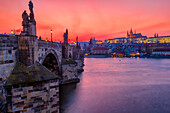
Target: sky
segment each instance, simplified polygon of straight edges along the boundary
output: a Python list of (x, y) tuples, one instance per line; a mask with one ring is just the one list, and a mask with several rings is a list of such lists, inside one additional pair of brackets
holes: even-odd
[[(47, 39), (50, 40), (50, 30), (53, 29), (53, 41), (63, 41), (63, 34), (67, 27), (69, 34), (69, 38), (71, 41), (75, 41), (77, 36), (79, 37), (79, 41), (89, 41), (90, 37), (95, 37), (96, 39), (101, 40), (116, 38), (121, 37), (126, 37), (127, 30), (130, 30), (131, 28), (137, 32), (139, 32), (147, 36), (154, 36), (155, 33), (158, 33), (160, 35), (170, 35), (170, 10), (169, 3), (170, 5), (170, 0), (32, 0), (34, 7), (34, 14), (37, 25), (37, 36), (41, 36), (43, 40)], [(25, 9), (30, 14), (28, 4), (30, 0), (0, 0), (1, 4), (0, 5), (0, 33), (9, 33), (13, 29), (22, 29), (22, 14)]]

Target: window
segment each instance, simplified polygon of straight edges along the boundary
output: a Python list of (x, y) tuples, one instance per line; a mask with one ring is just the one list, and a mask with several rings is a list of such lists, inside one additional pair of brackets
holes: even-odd
[(12, 50), (8, 50), (8, 53), (11, 54), (12, 54)]

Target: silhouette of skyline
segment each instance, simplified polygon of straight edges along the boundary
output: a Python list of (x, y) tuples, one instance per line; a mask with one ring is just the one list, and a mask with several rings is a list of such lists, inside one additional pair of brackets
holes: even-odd
[[(53, 39), (57, 41), (62, 41), (63, 32), (64, 32), (66, 28), (69, 29), (69, 39), (75, 41), (78, 35), (80, 41), (88, 41), (92, 37), (96, 37), (96, 39), (103, 40), (111, 38), (121, 37), (125, 37), (128, 29), (132, 28), (138, 32), (140, 32), (144, 35), (149, 36), (154, 36), (155, 33), (158, 33), (160, 35), (170, 35), (170, 20), (169, 16), (170, 6), (169, 8), (170, 0), (61, 0), (52, 0), (48, 1), (44, 0), (39, 1), (35, 0), (32, 0), (34, 4), (35, 16), (37, 23), (37, 35), (42, 37), (42, 39), (46, 40), (47, 36), (50, 41), (50, 30), (53, 29)], [(21, 14), (26, 7), (29, 0), (18, 0), (16, 1), (7, 0), (1, 1), (0, 14), (1, 14), (0, 23), (1, 24), (0, 33), (10, 33), (14, 29), (18, 29), (22, 28), (21, 25), (22, 21)], [(29, 10), (27, 7), (27, 11)]]

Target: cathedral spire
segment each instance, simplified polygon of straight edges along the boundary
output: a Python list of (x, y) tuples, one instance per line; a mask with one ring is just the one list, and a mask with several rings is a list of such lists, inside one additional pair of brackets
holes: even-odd
[(133, 34), (133, 31), (131, 27), (130, 33)]
[(133, 31), (131, 27), (130, 34), (131, 39), (133, 36)]

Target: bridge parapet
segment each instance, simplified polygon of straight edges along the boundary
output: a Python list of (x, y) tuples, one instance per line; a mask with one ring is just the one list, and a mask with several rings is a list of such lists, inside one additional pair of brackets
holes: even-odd
[(18, 37), (15, 35), (14, 35), (0, 34), (0, 50), (9, 49), (9, 48), (16, 49), (18, 46)]
[(38, 63), (39, 61), (42, 65), (44, 61), (48, 54), (49, 55), (50, 53), (54, 55), (57, 61), (59, 67), (59, 71), (61, 74), (61, 70), (62, 56), (62, 44), (57, 42), (51, 42), (42, 40), (38, 40)]
[(16, 61), (16, 54), (18, 46), (18, 37), (15, 35), (0, 34), (0, 65), (3, 64), (11, 63)]

